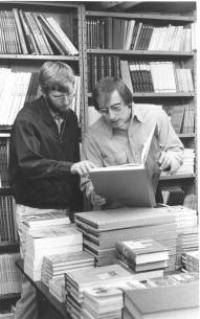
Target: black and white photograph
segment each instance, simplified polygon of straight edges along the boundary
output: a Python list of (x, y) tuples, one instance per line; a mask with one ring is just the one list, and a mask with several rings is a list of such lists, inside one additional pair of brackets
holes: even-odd
[(12, 0), (0, 0), (0, 319), (200, 319), (199, 274), (199, 167), (198, 163), (200, 126), (199, 95), (199, 0), (94, 1)]

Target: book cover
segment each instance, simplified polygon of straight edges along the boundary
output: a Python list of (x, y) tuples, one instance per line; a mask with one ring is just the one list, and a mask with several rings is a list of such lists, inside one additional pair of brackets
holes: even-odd
[(151, 207), (156, 205), (155, 194), (160, 174), (160, 170), (158, 162), (160, 151), (156, 136), (156, 126), (152, 131), (143, 149), (141, 156), (141, 164), (136, 164), (132, 163), (123, 165), (96, 168), (91, 170), (89, 174), (91, 180), (94, 186), (95, 192), (105, 198), (108, 204), (113, 202), (125, 205), (125, 206), (134, 207), (140, 206), (145, 207)]
[(147, 239), (123, 241), (121, 241), (117, 242), (115, 248), (116, 246), (117, 251), (130, 261), (135, 264), (140, 264), (149, 263), (157, 261), (166, 260), (168, 259), (168, 249), (164, 246), (155, 240), (150, 238)]
[(198, 319), (199, 308), (199, 288), (197, 282), (191, 282), (180, 286), (164, 287), (158, 287), (150, 289), (130, 290), (126, 291), (124, 300), (125, 306), (135, 319), (144, 318), (156, 318), (192, 318)]

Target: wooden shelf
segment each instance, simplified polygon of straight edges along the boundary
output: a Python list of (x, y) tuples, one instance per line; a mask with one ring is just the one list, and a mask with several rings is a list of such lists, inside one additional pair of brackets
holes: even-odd
[(55, 61), (59, 60), (64, 61), (79, 61), (80, 57), (78, 56), (72, 56), (54, 55), (34, 55), (26, 54), (28, 55), (20, 54), (0, 54), (0, 59), (11, 60), (31, 60), (37, 60), (41, 61), (46, 60)]
[(87, 49), (87, 53), (90, 54), (102, 54), (119, 55), (123, 55), (140, 56), (160, 56), (179, 57), (190, 57), (194, 56), (194, 52), (193, 51), (191, 52), (173, 51), (158, 51), (140, 50), (132, 50), (114, 49)]
[(187, 179), (193, 179), (197, 176), (194, 174), (185, 174), (181, 175), (182, 174), (178, 175), (172, 175), (160, 176), (160, 181), (165, 180), (172, 180)]
[[(195, 95), (195, 93), (193, 92), (184, 92), (166, 93), (161, 93), (149, 92), (145, 92), (143, 93), (133, 93), (133, 99), (134, 97), (139, 98), (158, 98), (162, 97), (166, 98), (171, 97), (169, 98), (173, 97), (177, 98), (182, 97), (194, 97)], [(88, 92), (88, 97), (91, 98), (92, 96), (92, 92)]]
[(180, 137), (178, 138), (195, 138), (195, 133), (181, 133), (177, 135)]
[(152, 20), (158, 20), (175, 21), (179, 22), (178, 21), (187, 23), (190, 22), (194, 22), (194, 17), (190, 17), (176, 14), (172, 14), (146, 13), (126, 13), (116, 12), (96, 11), (86, 11), (86, 16), (99, 17), (111, 17), (133, 19)]

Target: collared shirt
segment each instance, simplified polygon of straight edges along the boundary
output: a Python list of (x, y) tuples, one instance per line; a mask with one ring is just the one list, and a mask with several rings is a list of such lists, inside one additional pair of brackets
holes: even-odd
[(139, 104), (135, 105), (133, 103), (132, 114), (129, 127), (127, 131), (113, 130), (106, 121), (104, 117), (102, 117), (93, 124), (90, 128), (84, 142), (84, 152), (83, 154), (84, 158), (90, 160), (98, 166), (102, 166), (117, 165), (127, 163), (141, 163), (141, 156), (144, 145), (148, 138), (153, 128), (157, 125), (158, 141), (161, 150), (168, 152), (168, 151), (173, 152), (175, 158), (181, 166), (183, 158), (183, 145), (175, 132), (167, 115), (163, 110), (155, 106)]

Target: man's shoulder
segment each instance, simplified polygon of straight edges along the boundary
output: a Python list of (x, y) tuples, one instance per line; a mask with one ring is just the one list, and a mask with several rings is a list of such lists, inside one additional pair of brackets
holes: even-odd
[(30, 120), (35, 120), (35, 117), (37, 117), (39, 112), (41, 103), (43, 103), (43, 98), (41, 97), (38, 98), (30, 102), (25, 103), (23, 107), (19, 112), (16, 118), (16, 122), (18, 121), (22, 121), (26, 120), (26, 121)]
[(134, 109), (136, 113), (136, 114), (140, 114), (143, 119), (152, 117), (157, 118), (161, 117), (166, 116), (166, 114), (162, 107), (162, 105), (158, 104), (149, 104), (145, 103), (147, 104), (134, 104)]

